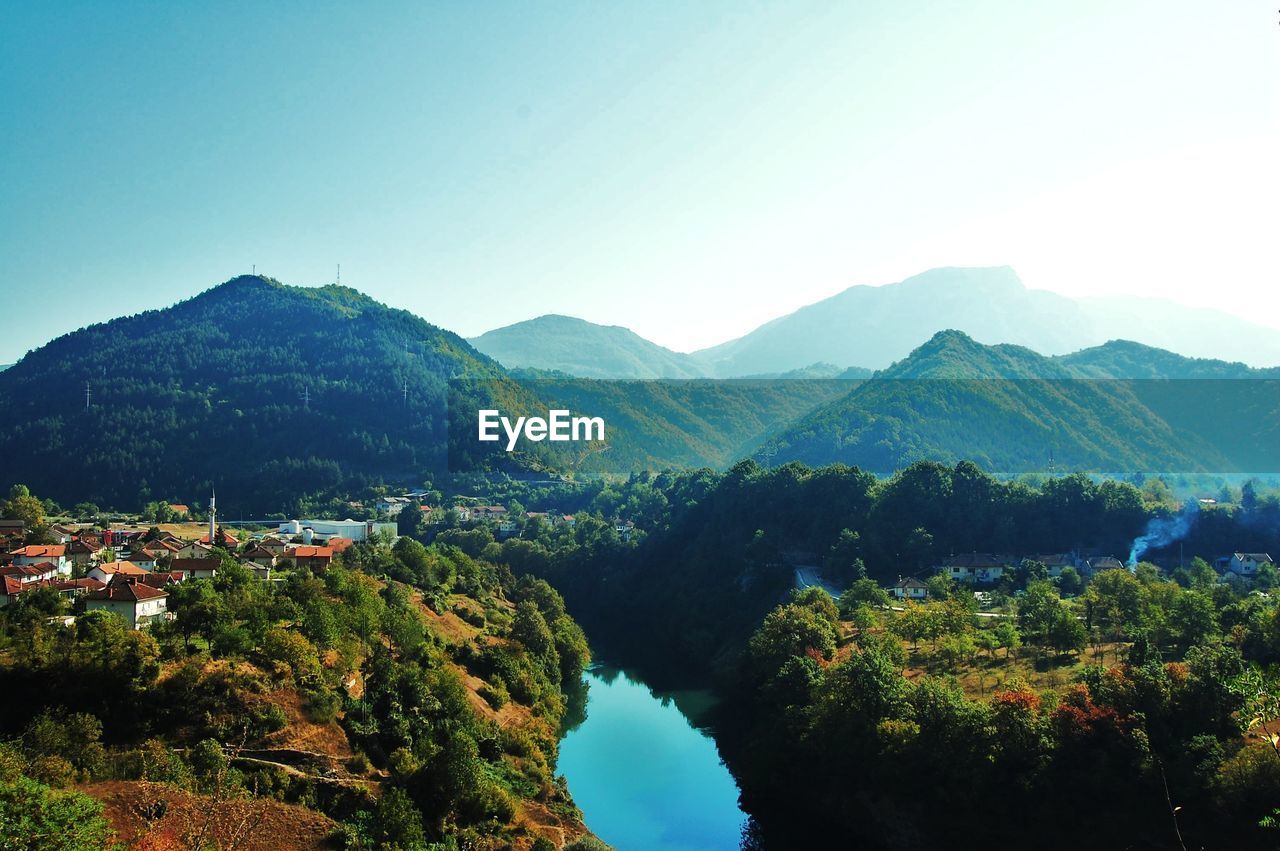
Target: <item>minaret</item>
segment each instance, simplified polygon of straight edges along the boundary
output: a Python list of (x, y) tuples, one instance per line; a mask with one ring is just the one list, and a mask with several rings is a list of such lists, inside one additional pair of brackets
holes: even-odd
[(216, 489), (211, 494), (209, 505), (209, 545), (213, 546), (217, 544), (216, 537)]

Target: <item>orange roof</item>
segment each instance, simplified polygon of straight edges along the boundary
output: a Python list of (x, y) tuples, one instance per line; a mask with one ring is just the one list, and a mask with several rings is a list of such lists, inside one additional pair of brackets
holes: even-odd
[(63, 557), (66, 553), (66, 549), (65, 545), (29, 545), (12, 552), (14, 555), (26, 557)]
[(107, 574), (134, 575), (148, 575), (147, 571), (128, 561), (118, 561), (101, 565), (96, 568)]
[(341, 553), (353, 546), (354, 542), (352, 539), (343, 537), (332, 537), (326, 540), (326, 546), (331, 549), (334, 553)]
[(289, 554), (296, 558), (332, 558), (334, 551), (333, 547), (326, 546), (299, 546), (291, 550)]
[(190, 513), (189, 505), (181, 504), (169, 504), (169, 509), (177, 513), (185, 514)]

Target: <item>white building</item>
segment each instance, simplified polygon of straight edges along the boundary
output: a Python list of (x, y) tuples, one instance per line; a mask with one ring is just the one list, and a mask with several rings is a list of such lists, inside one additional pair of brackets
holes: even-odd
[(107, 588), (84, 595), (86, 611), (102, 610), (112, 612), (123, 617), (131, 629), (142, 629), (154, 621), (166, 617), (168, 592), (139, 583), (113, 582)]
[(15, 565), (32, 565), (44, 563), (52, 563), (60, 575), (71, 575), (71, 562), (67, 554), (67, 545), (28, 545), (12, 552)]
[(1232, 555), (1226, 567), (1229, 571), (1241, 577), (1250, 578), (1256, 575), (1258, 569), (1261, 565), (1274, 563), (1271, 557), (1268, 553), (1243, 553), (1237, 552)]
[(293, 520), (279, 525), (279, 533), (292, 537), (302, 535), (305, 529), (311, 529), (314, 535), (325, 538), (334, 537), (342, 537), (358, 542), (367, 540), (376, 533), (384, 531), (398, 537), (398, 525), (394, 522), (357, 521), (349, 520)]

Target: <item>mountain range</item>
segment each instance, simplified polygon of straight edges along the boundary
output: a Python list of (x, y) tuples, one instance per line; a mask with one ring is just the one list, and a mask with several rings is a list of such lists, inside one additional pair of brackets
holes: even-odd
[(987, 346), (956, 330), (939, 332), (904, 359), (854, 387), (848, 394), (809, 413), (768, 441), (755, 455), (769, 465), (799, 460), (813, 465), (841, 462), (886, 475), (919, 460), (951, 461), (972, 460), (988, 471), (1007, 474), (1055, 469), (1112, 473), (1147, 472), (1218, 473), (1280, 471), (1280, 370), (1254, 370), (1240, 364), (1192, 359), (1122, 340), (1055, 359), (1014, 344)]
[[(1274, 472), (1280, 440), (1279, 370), (1184, 356), (1124, 340), (1050, 357), (1014, 344), (984, 345), (958, 329), (934, 333), (899, 360), (873, 374), (811, 359), (779, 380), (580, 380), (565, 372), (508, 369), (453, 333), (345, 287), (302, 288), (244, 275), (171, 307), (94, 325), (56, 339), (0, 373), (0, 477), (56, 499), (130, 508), (158, 499), (198, 500), (215, 486), (231, 514), (304, 513), (374, 483), (415, 483), (472, 469), (545, 477), (548, 473), (626, 475), (639, 469), (725, 467), (748, 455), (774, 465), (797, 459), (814, 465), (842, 462), (887, 474), (919, 459), (973, 460), (994, 473), (1046, 469), (1052, 452), (1058, 470)], [(552, 449), (546, 442), (515, 456), (475, 450), (473, 410), (481, 406), (526, 413), (560, 406), (607, 420), (606, 445)], [(674, 369), (686, 361), (619, 328), (600, 335), (576, 319), (555, 322), (570, 335), (591, 331), (599, 348), (619, 347), (605, 372)]]
[(740, 338), (688, 354), (671, 351), (617, 326), (607, 327), (559, 316), (546, 316), (487, 332), (469, 342), (505, 365), (559, 370), (583, 377), (710, 377), (775, 376), (821, 364), (879, 370), (907, 356), (939, 330), (957, 329), (986, 344), (1014, 343), (1047, 355), (1063, 355), (1120, 338), (1192, 356), (1270, 365), (1280, 364), (1280, 332), (1221, 312), (1183, 306), (1166, 300), (1119, 297), (1071, 298), (1026, 287), (1009, 267), (937, 268), (896, 283), (879, 286), (856, 286), (767, 323)]

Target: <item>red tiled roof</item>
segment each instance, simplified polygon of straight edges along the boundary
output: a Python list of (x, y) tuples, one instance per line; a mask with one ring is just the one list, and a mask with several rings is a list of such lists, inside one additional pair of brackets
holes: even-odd
[(21, 582), (9, 576), (0, 576), (0, 588), (5, 596), (15, 596), (21, 593), (25, 590)]
[(341, 553), (353, 546), (354, 542), (352, 539), (343, 537), (332, 537), (326, 540), (326, 546), (331, 549), (334, 553)]
[(84, 596), (86, 600), (105, 600), (119, 602), (137, 602), (169, 596), (165, 591), (140, 583), (126, 583), (113, 583), (105, 588), (90, 593)]
[(299, 546), (287, 553), (295, 558), (331, 558), (334, 552), (333, 548), (326, 546)]
[(66, 545), (29, 545), (12, 552), (15, 556), (30, 557), (63, 557), (66, 553)]

